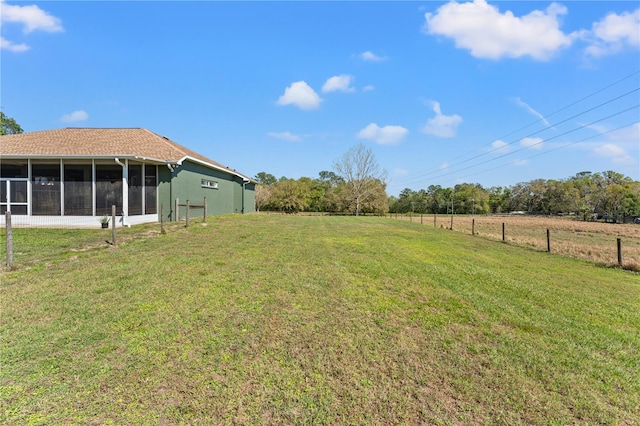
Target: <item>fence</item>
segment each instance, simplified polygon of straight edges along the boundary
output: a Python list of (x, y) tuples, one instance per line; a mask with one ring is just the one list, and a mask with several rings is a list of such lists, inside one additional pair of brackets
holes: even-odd
[(563, 255), (603, 265), (618, 266), (640, 272), (640, 224), (619, 224), (596, 222), (588, 222), (560, 217), (538, 216), (479, 216), (408, 214), (410, 215), (390, 214), (389, 217), (461, 232), (489, 239)]
[[(188, 200), (183, 204), (176, 202), (177, 221), (166, 224), (164, 220), (164, 205), (159, 206), (160, 222), (156, 222), (140, 224), (133, 229), (123, 223), (123, 217), (116, 214), (116, 207), (112, 205), (111, 214), (98, 218), (91, 216), (86, 218), (53, 216), (33, 216), (11, 215), (10, 211), (0, 216), (0, 238), (4, 232), (4, 244), (0, 244), (0, 262), (9, 269), (16, 264), (25, 265), (47, 262), (55, 258), (63, 251), (78, 252), (102, 246), (114, 248), (120, 243), (165, 233), (189, 226), (195, 221), (206, 222), (207, 208), (205, 198), (202, 204), (193, 204)], [(192, 211), (203, 210), (202, 216), (194, 217)], [(180, 207), (184, 213), (180, 216)]]
[[(525, 246), (540, 250), (572, 257), (603, 265), (616, 265), (640, 272), (640, 225), (585, 222), (575, 220), (545, 217), (492, 216), (408, 215), (392, 214), (388, 217), (449, 229), (507, 243)], [(85, 225), (74, 222), (60, 224), (60, 217), (30, 217), (29, 224), (23, 223), (24, 216), (0, 215), (0, 238), (4, 232), (5, 244), (0, 244), (0, 262), (9, 266), (17, 263), (21, 265), (45, 262), (55, 258), (62, 251), (81, 251), (94, 247), (107, 246), (112, 248), (131, 239), (145, 238), (170, 231), (175, 232), (197, 221), (206, 222), (206, 199), (202, 204), (180, 203), (176, 207), (180, 221), (164, 223), (164, 207), (159, 205), (161, 221), (137, 226), (133, 229), (123, 226), (120, 218), (112, 212), (107, 229), (100, 229), (99, 220), (92, 216)], [(192, 216), (192, 212), (199, 209), (203, 210), (202, 218)], [(312, 215), (331, 215), (331, 213), (318, 213)]]
[(185, 204), (180, 204), (179, 198), (176, 198), (175, 203), (176, 221), (179, 222), (181, 217), (180, 212), (180, 207), (184, 207), (184, 214), (186, 225), (188, 228), (191, 215), (191, 210), (198, 209), (204, 210), (202, 216), (204, 222), (206, 222), (207, 212), (207, 199), (205, 196), (202, 204), (194, 204), (189, 202), (191, 201), (186, 200)]

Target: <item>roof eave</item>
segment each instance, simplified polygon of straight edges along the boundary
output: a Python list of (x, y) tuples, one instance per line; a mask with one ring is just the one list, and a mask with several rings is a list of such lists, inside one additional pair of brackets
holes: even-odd
[(158, 159), (154, 158), (127, 154), (127, 155), (112, 154), (108, 155), (66, 155), (44, 154), (1, 154), (0, 158), (5, 159), (26, 159), (49, 160), (71, 159), (88, 160), (95, 159), (99, 160), (114, 159), (116, 158), (133, 160), (145, 162), (151, 162), (159, 164), (176, 164), (176, 161)]
[(255, 183), (252, 179), (232, 169), (219, 166), (187, 155), (178, 160), (177, 164), (181, 165), (183, 161), (188, 160), (205, 166), (214, 169), (219, 170), (223, 172), (237, 176), (243, 179), (243, 181)]

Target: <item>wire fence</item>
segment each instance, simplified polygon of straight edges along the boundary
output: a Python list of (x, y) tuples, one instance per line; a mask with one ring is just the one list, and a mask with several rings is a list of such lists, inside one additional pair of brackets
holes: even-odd
[(388, 217), (422, 224), (469, 234), (488, 239), (531, 248), (536, 250), (549, 252), (608, 266), (618, 266), (640, 273), (640, 225), (631, 223), (617, 224), (592, 221), (583, 221), (572, 218), (547, 216), (511, 215), (456, 215), (412, 214), (404, 215), (390, 213)]
[[(640, 224), (614, 224), (544, 216), (477, 216), (418, 214), (387, 214), (386, 217), (469, 234), (479, 237), (571, 257), (606, 266), (617, 266), (640, 273)], [(129, 241), (177, 231), (191, 225), (207, 222), (201, 204), (185, 203), (177, 207), (180, 213), (178, 221), (166, 222), (157, 220), (130, 228), (122, 221), (122, 217), (114, 214), (99, 218), (91, 217), (83, 222), (73, 218), (42, 216), (0, 215), (0, 236), (4, 244), (0, 244), (0, 259), (3, 267), (21, 266), (49, 262), (62, 252), (72, 253), (99, 247), (115, 248), (119, 244)], [(307, 216), (334, 216), (334, 212), (298, 213)], [(264, 212), (260, 214), (286, 214), (278, 212)]]
[(177, 220), (168, 222), (163, 220), (163, 205), (160, 206), (159, 214), (145, 218), (125, 217), (117, 214), (115, 206), (112, 207), (112, 214), (99, 217), (89, 216), (40, 216), (12, 215), (9, 211), (0, 216), (0, 258), (3, 267), (8, 268), (38, 264), (45, 264), (59, 257), (61, 253), (75, 253), (101, 247), (112, 248), (135, 239), (149, 238), (158, 235), (177, 231), (194, 224), (206, 222), (206, 198), (204, 203), (191, 203), (187, 201), (183, 204), (176, 203)]

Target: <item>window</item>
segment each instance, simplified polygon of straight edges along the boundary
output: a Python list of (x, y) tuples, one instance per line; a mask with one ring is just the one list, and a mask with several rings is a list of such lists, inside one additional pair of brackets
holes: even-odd
[(28, 164), (26, 160), (7, 161), (3, 160), (0, 166), (0, 213), (3, 214), (7, 211), (11, 211), (13, 214), (22, 215), (27, 215), (27, 192)]
[(0, 166), (0, 177), (5, 178), (27, 178), (28, 174), (27, 161), (11, 161), (3, 160)]
[(145, 214), (157, 214), (157, 166), (153, 165), (145, 165), (145, 189), (144, 187), (145, 195)]
[(64, 164), (64, 215), (92, 216), (93, 212), (92, 181), (92, 168), (91, 164)]
[(142, 176), (143, 166), (140, 164), (130, 164), (128, 169), (129, 187), (128, 197), (129, 209), (128, 213), (131, 215), (142, 215), (143, 195), (143, 183)]
[(11, 211), (13, 214), (20, 215), (27, 215), (27, 180), (16, 180), (2, 179), (0, 182), (0, 213), (3, 214), (7, 211)]
[(61, 202), (60, 198), (61, 194), (60, 177), (60, 164), (33, 164), (32, 169), (32, 215), (61, 215)]
[(118, 165), (96, 165), (96, 215), (100, 216), (105, 215), (111, 215), (112, 209), (112, 205), (116, 205), (116, 214), (119, 215), (122, 213), (122, 167)]
[(218, 182), (204, 179), (202, 179), (201, 182), (201, 186), (205, 188), (219, 189), (218, 188)]

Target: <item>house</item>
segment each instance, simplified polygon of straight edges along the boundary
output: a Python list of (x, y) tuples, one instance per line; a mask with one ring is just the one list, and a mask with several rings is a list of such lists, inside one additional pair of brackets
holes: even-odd
[[(161, 213), (165, 221), (177, 220), (176, 206), (189, 200), (192, 205), (202, 205), (206, 198), (207, 214), (246, 213), (255, 211), (255, 181), (233, 169), (209, 159), (164, 137), (142, 128), (64, 128), (0, 136), (0, 211), (3, 222), (6, 211), (10, 211), (14, 223), (44, 223), (50, 226), (96, 226), (103, 215), (111, 215), (112, 205), (116, 206), (119, 226), (158, 221)], [(189, 216), (201, 216), (204, 210), (194, 210)], [(178, 206), (180, 217), (184, 218), (185, 208)]]

